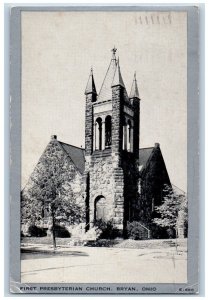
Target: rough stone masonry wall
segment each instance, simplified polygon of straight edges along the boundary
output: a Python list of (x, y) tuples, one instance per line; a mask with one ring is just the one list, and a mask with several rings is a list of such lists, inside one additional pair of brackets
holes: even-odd
[(93, 113), (92, 102), (94, 95), (90, 94), (86, 95), (86, 103), (85, 120), (85, 155), (88, 156), (92, 154), (93, 144)]
[(117, 86), (112, 88), (112, 147), (113, 161), (115, 164), (114, 168), (115, 167), (121, 167), (121, 159), (122, 143), (123, 133), (122, 118), (123, 98), (123, 90), (124, 89), (119, 86)]
[(108, 219), (114, 218), (114, 204), (113, 185), (114, 187), (113, 180), (113, 173), (112, 160), (111, 155), (107, 157), (96, 157), (92, 156), (92, 158), (89, 175), (90, 179), (90, 189), (89, 193), (90, 201), (89, 199), (90, 213), (90, 218), (91, 228), (94, 224), (95, 212), (95, 200), (98, 196), (102, 196), (105, 197), (108, 210)]
[(113, 188), (115, 208), (115, 224), (118, 229), (123, 230), (124, 228), (124, 173), (122, 167), (121, 155), (122, 153), (122, 141), (123, 135), (122, 116), (124, 97), (124, 89), (120, 86), (116, 86), (112, 88), (112, 151), (113, 173)]
[[(83, 187), (82, 177), (71, 160), (61, 147), (55, 138), (48, 145), (41, 157), (22, 193), (23, 194), (22, 211), (23, 213), (22, 218), (24, 219), (29, 216), (30, 212), (25, 210), (27, 203), (24, 203), (24, 199), (27, 199), (27, 201), (36, 201), (36, 198), (32, 198), (33, 191), (37, 190), (38, 192), (39, 199), (43, 201), (50, 201), (50, 198), (52, 186), (52, 179), (54, 171), (57, 177), (57, 181), (59, 177), (62, 179), (62, 187), (61, 191), (60, 198), (64, 197), (66, 201), (70, 202), (75, 201), (76, 205), (81, 208), (82, 212), (84, 208)], [(28, 209), (30, 210), (31, 206), (29, 202)]]

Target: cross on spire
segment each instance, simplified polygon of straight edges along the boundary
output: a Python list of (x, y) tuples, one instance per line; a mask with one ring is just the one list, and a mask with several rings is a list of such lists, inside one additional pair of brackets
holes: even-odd
[(117, 50), (117, 48), (115, 48), (115, 45), (114, 48), (110, 51), (114, 52), (112, 53), (115, 54)]
[(115, 52), (116, 54), (117, 48), (114, 46), (112, 50), (111, 48), (112, 54), (113, 52), (112, 59), (116, 59)]

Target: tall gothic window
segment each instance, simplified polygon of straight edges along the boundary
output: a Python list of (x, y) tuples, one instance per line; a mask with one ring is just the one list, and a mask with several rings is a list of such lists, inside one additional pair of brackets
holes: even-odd
[(127, 150), (130, 151), (131, 151), (132, 136), (130, 135), (132, 135), (131, 130), (131, 122), (132, 121), (128, 120), (127, 125)]
[(123, 150), (127, 150), (127, 125), (126, 120), (124, 120), (123, 125)]
[(108, 115), (105, 119), (105, 148), (110, 148), (112, 143), (112, 125), (111, 116)]
[(102, 150), (102, 120), (100, 117), (96, 119), (95, 128), (95, 150)]

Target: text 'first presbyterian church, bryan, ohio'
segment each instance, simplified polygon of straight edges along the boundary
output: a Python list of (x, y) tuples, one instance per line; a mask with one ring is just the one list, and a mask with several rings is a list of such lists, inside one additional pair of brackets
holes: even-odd
[(114, 47), (111, 60), (99, 93), (97, 94), (92, 69), (89, 77), (85, 92), (86, 98), (85, 123), (85, 149), (80, 148), (58, 141), (56, 136), (52, 136), (51, 140), (47, 146), (23, 191), (25, 194), (40, 178), (42, 182), (43, 198), (50, 194), (49, 187), (50, 175), (48, 169), (44, 170), (42, 162), (47, 159), (55, 163), (60, 159), (64, 160), (65, 166), (61, 172), (68, 172), (68, 181), (66, 186), (69, 190), (69, 203), (73, 196), (79, 205), (84, 208), (87, 229), (92, 228), (97, 220), (107, 221), (111, 220), (116, 228), (123, 231), (128, 221), (139, 221), (145, 228), (151, 228), (154, 211), (154, 207), (162, 203), (164, 184), (171, 185), (158, 142), (152, 147), (139, 149), (140, 133), (140, 99), (135, 74), (129, 96), (128, 95), (121, 74), (119, 62), (115, 55), (116, 50)]

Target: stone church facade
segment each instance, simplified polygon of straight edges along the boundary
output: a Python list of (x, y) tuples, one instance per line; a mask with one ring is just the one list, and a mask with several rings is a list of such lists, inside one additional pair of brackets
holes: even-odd
[(97, 95), (92, 69), (89, 77), (85, 92), (86, 101), (85, 120), (85, 149), (80, 148), (58, 141), (56, 136), (53, 136), (24, 189), (23, 193), (32, 188), (35, 182), (32, 178), (46, 178), (43, 188), (43, 195), (47, 196), (48, 182), (50, 177), (46, 170), (41, 169), (42, 160), (50, 159), (55, 162), (61, 159), (67, 162), (63, 172), (67, 172), (66, 180), (69, 191), (69, 202), (73, 196), (85, 212), (86, 229), (92, 228), (97, 220), (107, 221), (111, 220), (116, 228), (122, 231), (126, 228), (127, 222), (136, 220), (141, 222), (142, 226), (149, 228), (153, 217), (154, 207), (162, 203), (164, 184), (171, 185), (159, 144), (157, 142), (153, 147), (140, 149), (140, 100), (136, 77), (135, 74), (129, 96), (126, 90), (120, 69), (119, 59), (115, 55), (116, 49), (113, 49), (112, 57), (100, 91)]

